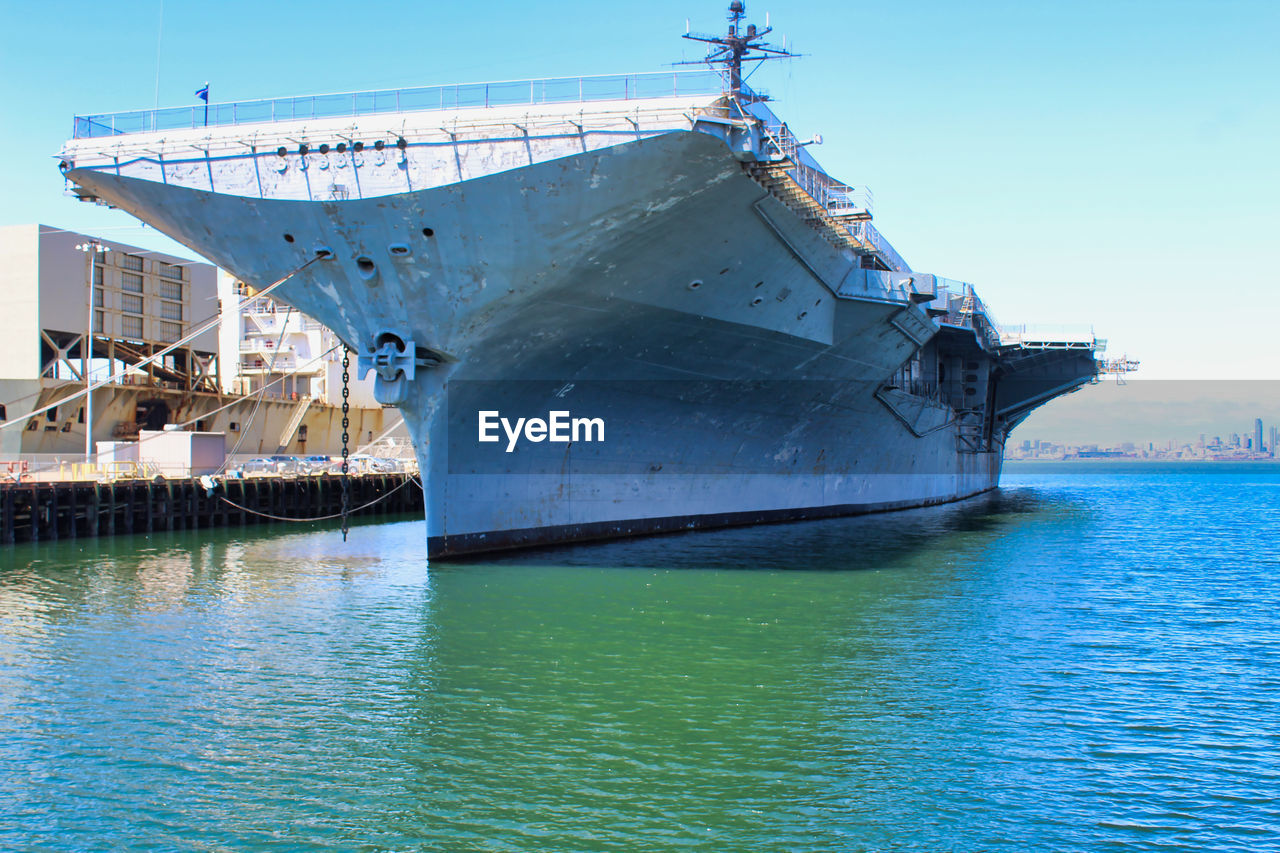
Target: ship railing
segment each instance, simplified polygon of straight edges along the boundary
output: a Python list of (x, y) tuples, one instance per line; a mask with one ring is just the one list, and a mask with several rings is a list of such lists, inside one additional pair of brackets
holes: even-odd
[(891, 269), (904, 272), (911, 271), (906, 262), (869, 221), (874, 212), (874, 198), (868, 187), (855, 188), (831, 177), (806, 150), (806, 144), (759, 99), (752, 99), (748, 106), (735, 102), (734, 106), (741, 115), (759, 120), (765, 139), (765, 156), (792, 163), (787, 172), (794, 182), (856, 239), (876, 252)]
[(985, 303), (979, 298), (970, 285), (969, 290), (974, 300), (974, 306), (972, 322), (975, 329), (989, 346), (996, 347), (1001, 345), (1000, 325)]
[(932, 305), (948, 312), (936, 318), (940, 324), (972, 329), (987, 347), (996, 348), (1004, 345), (1003, 326), (998, 322), (984, 302), (979, 298), (971, 284), (938, 277)]
[(872, 247), (887, 263), (891, 269), (901, 272), (909, 272), (910, 268), (905, 261), (880, 233), (870, 221), (855, 221), (844, 224), (852, 235), (864, 244)]
[(1091, 348), (1105, 343), (1097, 339), (1093, 327), (1086, 324), (1023, 324), (1005, 325), (998, 326), (1001, 346), (1020, 346), (1030, 348), (1042, 348), (1052, 345), (1069, 348), (1087, 346)]
[(723, 73), (716, 70), (700, 70), (595, 76), (534, 79), (366, 91), (220, 103), (183, 107), (75, 116), (73, 132), (74, 139), (217, 126), (362, 116), (375, 114), (556, 103), (648, 99), (680, 96), (724, 93)]
[(834, 216), (863, 216), (869, 219), (874, 209), (874, 199), (869, 187), (855, 187), (832, 181), (825, 189), (826, 200), (825, 205), (828, 211)]
[(269, 371), (292, 370), (298, 366), (295, 357), (276, 354), (274, 358), (269, 353), (266, 358), (248, 359), (241, 360), (241, 369), (245, 371)]

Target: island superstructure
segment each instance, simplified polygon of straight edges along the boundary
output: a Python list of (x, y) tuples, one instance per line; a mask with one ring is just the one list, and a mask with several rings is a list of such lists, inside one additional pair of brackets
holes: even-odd
[[(359, 353), (360, 371), (374, 373), (376, 398), (403, 411), (424, 473), (429, 553), (438, 556), (581, 539), (904, 508), (960, 499), (995, 487), (1006, 436), (1033, 408), (1096, 378), (1098, 340), (1003, 336), (971, 285), (911, 269), (872, 223), (869, 194), (830, 177), (761, 95), (742, 83), (739, 62), (768, 30), (741, 29), (742, 4), (733, 4), (728, 37), (705, 39), (731, 48), (727, 70), (505, 82), (256, 101), (196, 108), (79, 116), (60, 163), (74, 194), (126, 210), (258, 288), (290, 275), (277, 293), (333, 330)], [(528, 419), (563, 412), (603, 421), (604, 441), (526, 441), (511, 449), (478, 440), (484, 411)]]

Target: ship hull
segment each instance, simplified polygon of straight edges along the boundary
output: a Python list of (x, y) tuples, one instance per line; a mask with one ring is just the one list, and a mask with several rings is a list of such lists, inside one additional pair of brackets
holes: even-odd
[[(405, 407), (426, 477), (429, 550), (436, 557), (559, 542), (903, 509), (958, 500), (995, 488), (1000, 474), (1000, 449), (961, 453), (954, 423), (918, 436), (876, 395), (887, 377), (916, 346), (893, 322), (904, 306), (868, 301), (841, 301), (834, 312), (831, 343), (636, 302), (578, 285), (514, 315), (488, 325), (485, 343), (441, 377), (438, 389), (424, 383)], [(495, 429), (496, 442), (480, 442), (480, 414), (516, 423), (521, 418), (599, 419), (604, 434), (564, 442), (515, 440)]]
[[(444, 559), (498, 551), (720, 528), (782, 523), (913, 509), (958, 501), (995, 489), (997, 485), (994, 477), (988, 485), (970, 492), (931, 497), (916, 497), (904, 500), (733, 511), (714, 513), (700, 512), (684, 515), (674, 515), (501, 529), (481, 533), (442, 535), (428, 538), (428, 548), (431, 559)], [(663, 506), (662, 495), (653, 495), (641, 511), (653, 511), (654, 506)], [(740, 483), (733, 486), (750, 490), (763, 483)]]
[[(260, 286), (323, 253), (278, 292), (364, 351), (388, 334), (429, 356), (390, 390), (404, 414), (424, 475), (429, 554), (436, 557), (576, 540), (902, 509), (963, 499), (997, 486), (1005, 431), (994, 418), (998, 364), (970, 329), (954, 331), (944, 353), (939, 330), (907, 288), (910, 278), (864, 271), (855, 253), (829, 242), (745, 171), (720, 139), (688, 131), (589, 151), (450, 185), (375, 198), (322, 203), (230, 196), (88, 170), (70, 171), (71, 180), (147, 221), (249, 282)], [(480, 442), (480, 413), (497, 412), (510, 419), (544, 417), (557, 410), (604, 422), (602, 441)], [(950, 393), (937, 381), (923, 397), (893, 385), (905, 364), (927, 352), (932, 364), (955, 362)], [(1085, 353), (1027, 384), (1042, 402), (1093, 378), (1092, 353)]]

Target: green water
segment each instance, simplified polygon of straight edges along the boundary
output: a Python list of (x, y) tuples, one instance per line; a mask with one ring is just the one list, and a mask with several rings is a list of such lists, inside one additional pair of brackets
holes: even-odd
[(1280, 845), (1280, 719), (1274, 699), (1280, 683), (1280, 474), (1264, 470), (1011, 473), (1001, 494), (960, 505), (892, 515), (664, 537), (426, 567), (420, 521), (356, 527), (346, 546), (334, 530), (219, 532), (17, 547), (0, 552), (0, 847), (5, 849), (660, 850), (921, 850), (1261, 849)]

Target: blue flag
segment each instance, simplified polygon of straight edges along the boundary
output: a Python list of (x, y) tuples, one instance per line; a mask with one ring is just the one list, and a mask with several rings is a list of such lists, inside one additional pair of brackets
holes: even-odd
[(202, 88), (196, 91), (195, 95), (207, 104), (209, 100), (209, 85), (207, 82)]

